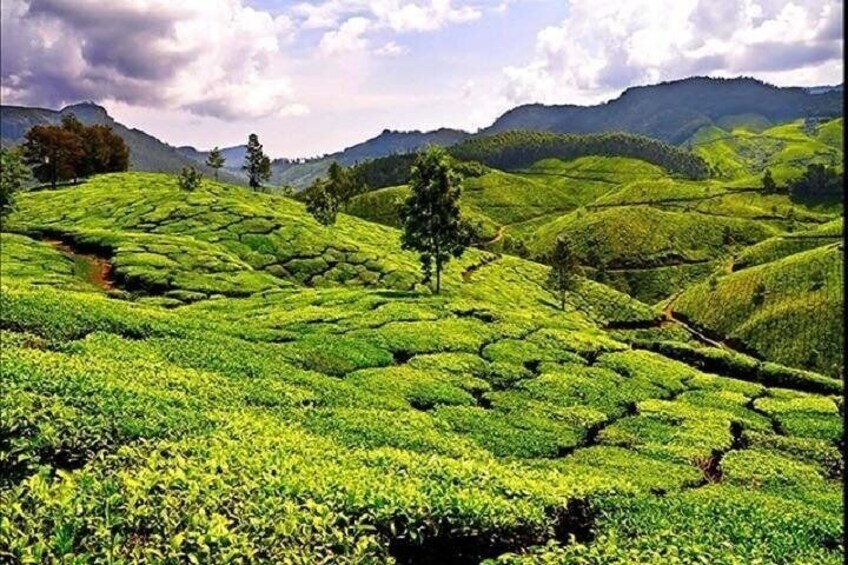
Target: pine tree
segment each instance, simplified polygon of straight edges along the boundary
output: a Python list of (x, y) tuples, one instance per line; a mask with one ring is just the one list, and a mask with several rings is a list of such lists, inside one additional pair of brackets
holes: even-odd
[(248, 173), (250, 187), (257, 190), (262, 187), (262, 183), (271, 179), (271, 165), (269, 157), (263, 153), (263, 145), (259, 143), (258, 136), (252, 132), (249, 137), (245, 162), (242, 168)]
[(567, 238), (561, 237), (557, 241), (548, 259), (551, 266), (549, 273), (547, 282), (550, 289), (557, 293), (560, 299), (561, 309), (565, 311), (565, 300), (567, 291), (573, 290), (575, 284), (578, 265), (577, 259), (574, 253), (572, 243)]
[(449, 157), (444, 149), (437, 147), (428, 147), (416, 160), (412, 168), (410, 187), (411, 194), (401, 207), (401, 218), (403, 223), (402, 248), (419, 251), (424, 283), (430, 283), (435, 268), (435, 292), (440, 293), (442, 267), (453, 257), (460, 257), (469, 244), (471, 237), (468, 226), (461, 216), (458, 203), (460, 195), (457, 176), (451, 167)]
[(218, 179), (218, 172), (220, 168), (224, 166), (226, 159), (221, 152), (218, 146), (215, 146), (210, 152), (208, 156), (205, 164), (214, 170), (214, 177), (217, 182)]

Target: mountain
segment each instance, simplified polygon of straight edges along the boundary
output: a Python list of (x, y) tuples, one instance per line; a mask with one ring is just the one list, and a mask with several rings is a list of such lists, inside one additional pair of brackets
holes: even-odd
[(529, 104), (512, 109), (497, 119), (492, 126), (481, 131), (483, 135), (518, 129), (550, 131), (560, 133), (590, 133), (608, 131), (622, 131), (641, 134), (677, 144), (684, 142), (703, 126), (712, 125), (721, 118), (745, 114), (760, 116), (770, 122), (780, 122), (806, 117), (834, 117), (842, 115), (843, 93), (840, 86), (828, 90), (776, 87), (751, 78), (724, 79), (701, 77), (692, 78), (646, 86), (629, 88), (614, 100), (593, 106)]
[(843, 83), (838, 85), (830, 85), (810, 87), (805, 88), (806, 92), (810, 94), (821, 94), (829, 92), (836, 92), (843, 93)]
[(298, 188), (304, 188), (316, 178), (323, 175), (329, 166), (334, 161), (346, 166), (369, 160), (396, 154), (412, 153), (428, 145), (451, 146), (470, 137), (470, 133), (461, 130), (443, 128), (427, 132), (415, 131), (395, 131), (387, 129), (377, 136), (338, 152), (314, 159), (304, 161), (294, 161), (283, 159), (275, 160), (273, 166), (275, 182), (279, 184), (290, 184)]
[[(241, 169), (246, 153), (246, 144), (232, 147), (218, 148), (225, 159), (224, 167), (223, 168), (234, 173), (241, 174)], [(182, 146), (177, 148), (177, 151), (183, 155), (201, 164), (205, 164), (210, 152), (209, 150), (203, 151), (190, 146)]]
[[(116, 134), (122, 137), (130, 150), (130, 170), (141, 171), (177, 173), (182, 167), (197, 164), (195, 160), (188, 157), (172, 146), (138, 129), (128, 127), (114, 120), (103, 107), (89, 102), (85, 102), (68, 106), (57, 111), (48, 109), (14, 106), (0, 106), (0, 134), (3, 146), (15, 145), (22, 142), (27, 131), (35, 125), (58, 124), (65, 115), (73, 114), (85, 125), (100, 124), (110, 126)], [(211, 169), (201, 165), (201, 169), (208, 175), (212, 174)], [(236, 177), (225, 174), (226, 180), (237, 181)]]

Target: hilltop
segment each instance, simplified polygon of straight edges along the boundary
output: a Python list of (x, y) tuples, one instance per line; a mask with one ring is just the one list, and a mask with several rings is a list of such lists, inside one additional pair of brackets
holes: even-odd
[(198, 191), (185, 193), (170, 175), (126, 173), (96, 177), (76, 187), (22, 194), (2, 236), (0, 329), (3, 339), (3, 425), (7, 446), (0, 453), (0, 553), (17, 562), (55, 559), (218, 562), (233, 559), (314, 562), (478, 563), (486, 559), (528, 564), (554, 561), (649, 562), (674, 554), (683, 560), (841, 563), (841, 381), (708, 345), (682, 323), (664, 319), (660, 311), (601, 284), (580, 278), (564, 313), (543, 286), (545, 266), (515, 257), (475, 249), (448, 265), (441, 296), (418, 284), (417, 257), (400, 249), (398, 230), (342, 214), (334, 227), (320, 226), (297, 201), (206, 180)]

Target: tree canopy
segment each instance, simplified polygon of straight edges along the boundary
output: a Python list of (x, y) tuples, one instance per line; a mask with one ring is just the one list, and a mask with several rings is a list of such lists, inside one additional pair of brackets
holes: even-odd
[(218, 179), (218, 173), (219, 169), (223, 167), (225, 163), (226, 159), (220, 150), (218, 146), (215, 146), (210, 152), (208, 156), (205, 164), (214, 170), (214, 177), (217, 182)]
[(257, 134), (250, 133), (243, 168), (248, 173), (250, 187), (254, 189), (260, 189), (263, 183), (269, 180), (272, 174), (270, 158), (263, 152), (263, 145), (259, 142)]
[(453, 257), (460, 257), (471, 241), (471, 230), (460, 214), (459, 205), (460, 189), (458, 176), (451, 167), (449, 156), (443, 148), (430, 146), (416, 160), (412, 168), (410, 185), (411, 194), (401, 207), (400, 214), (404, 231), (401, 239), (403, 249), (419, 251), (424, 283), (430, 283), (435, 269), (435, 292), (439, 294), (442, 267)]
[(111, 127), (97, 124), (89, 126), (83, 124), (72, 114), (63, 116), (61, 125), (36, 125), (27, 132), (23, 146), (23, 158), (25, 163), (33, 168), (33, 176), (41, 182), (50, 182), (54, 188), (58, 181), (81, 178), (96, 174), (128, 170), (130, 153), (123, 139), (112, 131)]

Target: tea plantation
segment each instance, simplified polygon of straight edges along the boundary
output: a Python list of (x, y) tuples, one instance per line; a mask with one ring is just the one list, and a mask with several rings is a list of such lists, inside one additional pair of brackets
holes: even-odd
[[(837, 357), (824, 333), (790, 349), (765, 337), (775, 324), (790, 337), (799, 311), (818, 319), (838, 298), (822, 292), (821, 309), (809, 312), (790, 296), (820, 282), (818, 275), (785, 276), (814, 263), (829, 287), (843, 254), (837, 243), (785, 255), (779, 243), (752, 255), (745, 268), (717, 279), (715, 295), (744, 302), (750, 299), (737, 288), (764, 280), (767, 290), (759, 305), (732, 305), (735, 317), (712, 320), (696, 285), (678, 298), (673, 310), (757, 345), (762, 358), (704, 344), (682, 321), (599, 282), (580, 278), (563, 311), (544, 286), (545, 266), (506, 254), (474, 249), (448, 265), (439, 296), (420, 284), (417, 256), (400, 249), (398, 230), (342, 214), (334, 227), (322, 227), (294, 200), (207, 181), (196, 192), (182, 192), (170, 175), (129, 173), (98, 176), (79, 186), (22, 194), (0, 237), (0, 326), (3, 390), (0, 399), (0, 563), (522, 563), (842, 563), (843, 384), (831, 369)], [(725, 225), (746, 242), (770, 242), (781, 235), (780, 220), (721, 219), (715, 232), (689, 225), (680, 213), (645, 204), (645, 211), (677, 222), (663, 235), (679, 243), (687, 261), (719, 261), (714, 245)], [(466, 204), (499, 226), (533, 217), (513, 209), (494, 172), (477, 179)], [(601, 180), (575, 191), (537, 195), (536, 212), (553, 215), (611, 194)], [(599, 229), (591, 219), (615, 207), (557, 221), (589, 235)], [(792, 368), (813, 342), (819, 352), (814, 372)], [(612, 239), (598, 254), (626, 253), (626, 242)], [(552, 165), (521, 173), (529, 184)], [(474, 200), (475, 190), (501, 195), (497, 198)], [(638, 249), (660, 265), (661, 253)]]

